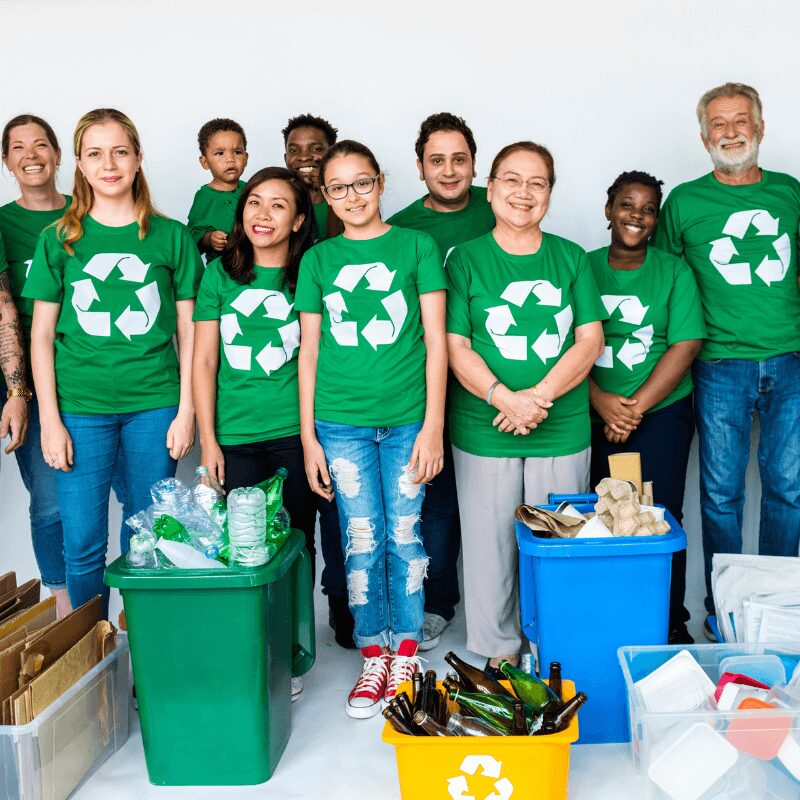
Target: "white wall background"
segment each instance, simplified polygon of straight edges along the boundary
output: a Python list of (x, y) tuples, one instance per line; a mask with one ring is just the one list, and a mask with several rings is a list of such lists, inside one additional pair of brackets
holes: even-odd
[[(59, 188), (71, 190), (71, 133), (78, 116), (96, 106), (115, 106), (126, 112), (138, 125), (145, 149), (145, 169), (158, 205), (167, 213), (183, 221), (197, 187), (209, 178), (197, 164), (196, 131), (203, 122), (215, 116), (231, 116), (243, 125), (249, 138), (250, 170), (282, 162), (281, 129), (289, 116), (308, 111), (329, 118), (342, 136), (361, 139), (373, 148), (388, 177), (384, 209), (389, 215), (422, 193), (414, 165), (413, 145), (420, 121), (430, 113), (447, 109), (467, 118), (478, 141), (478, 176), (484, 182), (493, 155), (505, 144), (526, 137), (545, 143), (554, 151), (558, 180), (546, 228), (592, 248), (608, 243), (603, 214), (606, 187), (622, 169), (645, 169), (665, 180), (667, 189), (710, 169), (699, 139), (693, 107), (704, 90), (727, 80), (745, 81), (759, 88), (766, 110), (762, 165), (798, 174), (796, 81), (800, 75), (796, 35), (800, 22), (800, 5), (794, 0), (705, 0), (510, 2), (402, 2), (295, 0), (115, 0), (0, 0), (0, 123), (23, 111), (43, 115), (55, 128), (65, 149)], [(24, 490), (13, 459), (2, 454), (0, 476), (0, 572), (16, 567), (22, 579), (34, 575)], [(686, 528), (690, 536), (690, 581), (697, 611), (701, 583), (696, 456), (687, 479)], [(751, 546), (758, 516), (758, 482), (751, 467), (745, 525)], [(17, 198), (14, 182), (5, 170), (0, 177), (0, 204)], [(115, 528), (120, 515), (111, 509)]]

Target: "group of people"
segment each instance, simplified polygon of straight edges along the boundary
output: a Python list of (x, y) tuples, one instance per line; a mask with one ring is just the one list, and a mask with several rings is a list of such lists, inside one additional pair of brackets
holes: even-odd
[[(289, 468), (283, 501), (313, 556), (317, 515), (325, 566), (321, 577), (338, 643), (361, 649), (363, 669), (345, 704), (350, 717), (371, 717), (419, 667), (418, 650), (435, 647), (460, 598), (456, 564), (462, 542), (468, 649), (487, 657), (486, 672), (494, 674), (503, 658), (517, 664), (521, 648), (514, 511), (520, 503), (545, 504), (550, 492), (583, 493), (608, 473), (608, 454), (636, 450), (657, 498), (681, 521), (687, 462), (696, 421), (700, 444), (701, 506), (707, 584), (713, 553), (740, 551), (745, 474), (753, 413), (760, 417), (761, 553), (796, 556), (800, 534), (800, 311), (797, 258), (800, 182), (757, 166), (764, 125), (759, 94), (748, 85), (728, 83), (706, 92), (696, 107), (701, 136), (714, 170), (673, 190), (662, 207), (662, 182), (644, 171), (624, 172), (612, 182), (603, 205), (611, 243), (588, 254), (579, 245), (541, 229), (557, 179), (552, 153), (541, 144), (523, 140), (504, 147), (492, 161), (487, 188), (474, 185), (476, 142), (465, 120), (445, 112), (424, 120), (414, 149), (425, 195), (385, 221), (380, 210), (386, 180), (373, 151), (313, 115), (294, 117), (284, 130), (285, 166), (258, 169), (245, 183), (248, 142), (233, 120), (214, 119), (199, 132), (200, 162), (213, 179), (197, 192), (185, 226), (156, 211), (142, 168), (142, 146), (133, 121), (114, 109), (97, 109), (81, 117), (74, 133), (75, 175), (71, 197), (55, 186), (62, 151), (48, 122), (28, 114), (13, 118), (2, 131), (2, 160), (19, 185), (20, 197), (0, 209), (0, 362), (7, 387), (0, 434), (9, 434), (29, 496), (33, 547), (43, 582), (55, 593), (60, 613), (102, 593), (112, 487), (127, 517), (149, 504), (149, 485), (173, 474), (199, 433), (202, 462), (229, 490), (261, 481), (281, 466)], [(688, 643), (684, 553), (674, 558), (669, 640)]]

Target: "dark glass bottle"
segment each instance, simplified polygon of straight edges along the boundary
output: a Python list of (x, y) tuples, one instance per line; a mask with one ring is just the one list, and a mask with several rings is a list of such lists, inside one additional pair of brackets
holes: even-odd
[(558, 699), (545, 683), (535, 675), (526, 672), (511, 664), (507, 660), (502, 660), (499, 665), (499, 669), (508, 676), (515, 693), (526, 705), (538, 712), (542, 711), (548, 702)]
[(399, 715), (394, 706), (389, 705), (383, 709), (382, 713), (384, 717), (391, 725), (395, 731), (402, 734), (411, 736), (415, 735), (403, 718)]
[(445, 660), (453, 667), (465, 689), (469, 692), (498, 695), (513, 699), (513, 695), (498, 682), (486, 675), (484, 671), (465, 662), (451, 651), (445, 655)]
[(560, 704), (563, 700), (562, 678), (560, 662), (553, 661), (550, 665), (548, 684), (550, 688), (557, 698)]
[(571, 699), (563, 703), (555, 713), (551, 714), (545, 714), (543, 724), (540, 733), (545, 734), (550, 734), (560, 732), (567, 728), (581, 705), (587, 701), (587, 696), (582, 692), (580, 692)]
[(423, 730), (430, 736), (454, 736), (451, 732), (430, 715), (422, 711), (415, 713), (413, 720), (415, 724)]
[(512, 736), (528, 736), (528, 730), (524, 705), (521, 700), (515, 700), (513, 706), (513, 713), (510, 731)]

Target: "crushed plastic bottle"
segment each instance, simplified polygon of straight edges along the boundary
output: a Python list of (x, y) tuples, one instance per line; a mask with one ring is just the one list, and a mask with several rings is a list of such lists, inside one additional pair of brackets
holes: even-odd
[(229, 495), (227, 516), (230, 551), (230, 563), (241, 566), (256, 566), (266, 563), (271, 556), (266, 545), (266, 498), (264, 493), (259, 487), (234, 489)]
[(225, 567), (218, 561), (208, 558), (202, 553), (190, 546), (177, 541), (160, 538), (156, 546), (170, 561), (176, 567), (183, 569), (224, 569)]
[(212, 518), (212, 509), (217, 502), (224, 499), (225, 493), (223, 488), (214, 477), (209, 474), (208, 466), (198, 466), (191, 490), (195, 500), (200, 507)]
[(133, 534), (130, 538), (129, 545), (129, 549), (126, 555), (126, 562), (129, 567), (136, 568), (154, 569), (158, 567), (155, 551), (157, 539), (150, 533), (144, 532)]

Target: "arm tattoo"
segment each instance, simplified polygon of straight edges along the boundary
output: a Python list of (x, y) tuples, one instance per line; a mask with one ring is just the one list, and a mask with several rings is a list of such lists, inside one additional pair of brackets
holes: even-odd
[(9, 285), (8, 272), (0, 273), (0, 366), (8, 388), (27, 388), (26, 372), (23, 339), (21, 328)]

